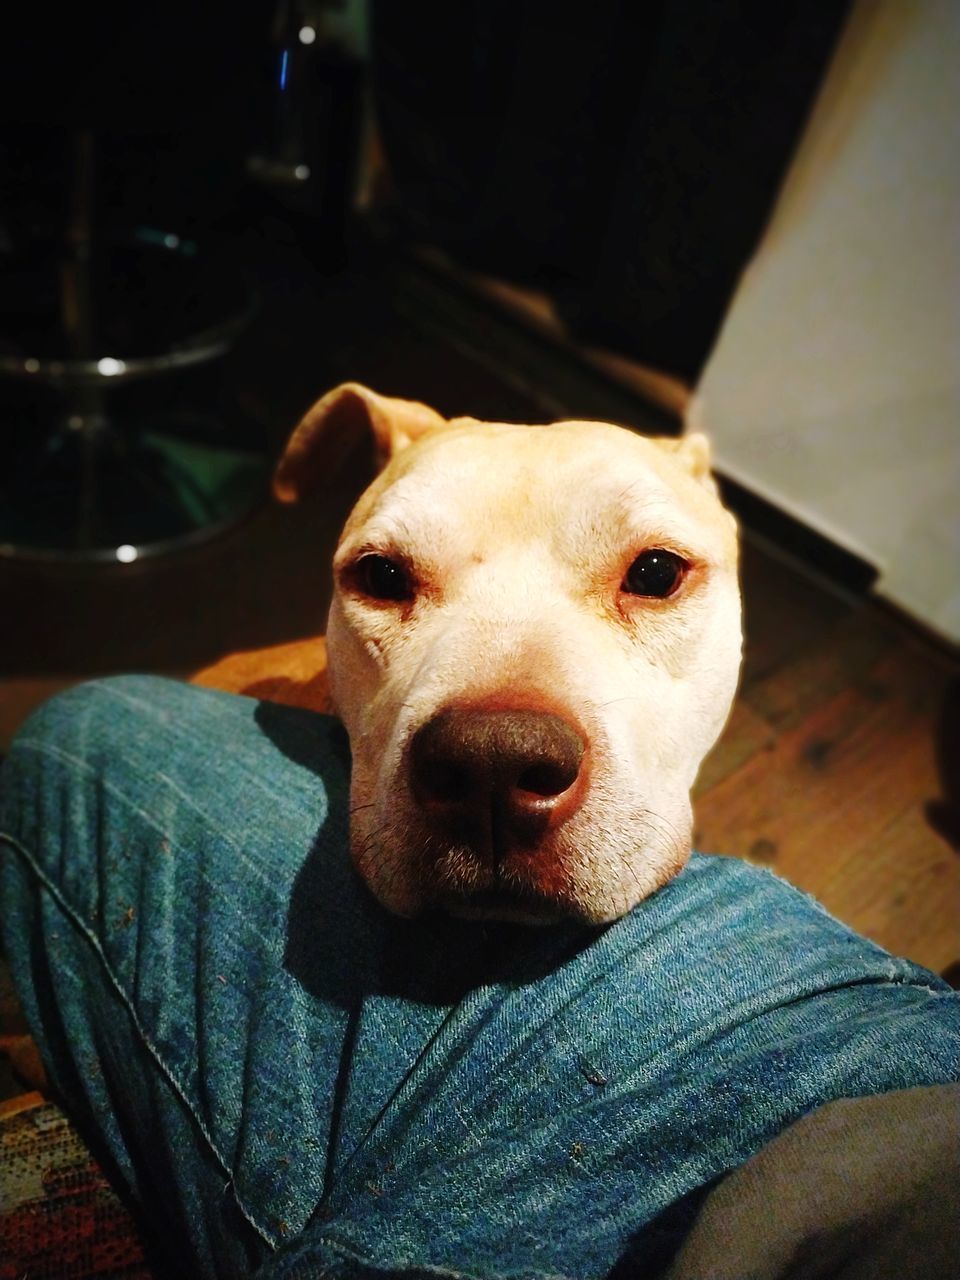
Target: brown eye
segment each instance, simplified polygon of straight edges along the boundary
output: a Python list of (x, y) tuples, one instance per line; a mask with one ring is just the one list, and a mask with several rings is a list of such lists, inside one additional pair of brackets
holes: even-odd
[(626, 593), (644, 597), (665, 598), (673, 594), (679, 587), (687, 567), (686, 561), (675, 553), (661, 549), (650, 549), (641, 553), (632, 563), (625, 576), (621, 589)]
[(385, 601), (403, 601), (411, 599), (413, 595), (413, 587), (408, 573), (404, 567), (394, 559), (378, 554), (368, 554), (361, 557), (354, 569), (354, 580), (359, 590), (373, 599)]

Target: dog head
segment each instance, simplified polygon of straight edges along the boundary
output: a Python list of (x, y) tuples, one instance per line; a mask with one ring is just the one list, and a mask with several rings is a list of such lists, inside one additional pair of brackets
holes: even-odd
[(334, 561), (335, 584), (327, 638), (332, 695), (349, 735), (353, 757), (351, 840), (354, 863), (383, 905), (405, 916), (436, 908), (457, 914), (539, 922), (568, 916), (595, 923), (614, 920), (673, 876), (689, 857), (692, 825), (690, 791), (701, 761), (723, 728), (738, 682), (741, 642), (736, 523), (718, 501), (703, 435), (657, 441), (606, 423), (574, 421), (539, 427), (444, 418), (424, 405), (380, 396), (355, 383), (325, 395), (298, 426), (278, 467), (274, 487), (282, 499), (295, 499), (324, 465), (325, 438), (372, 431), (385, 466), (348, 517)]

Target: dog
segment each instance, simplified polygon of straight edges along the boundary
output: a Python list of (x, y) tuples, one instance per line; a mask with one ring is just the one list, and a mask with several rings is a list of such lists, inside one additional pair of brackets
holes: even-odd
[(322, 397), (297, 426), (275, 471), (274, 492), (285, 503), (301, 499), (358, 431), (372, 433), (382, 468), (346, 521), (334, 559), (334, 590), (324, 650), (314, 641), (229, 658), (196, 676), (199, 683), (337, 712), (352, 746), (351, 851), (356, 868), (385, 908), (406, 917), (437, 910), (457, 916), (543, 924), (566, 918), (599, 925), (616, 919), (673, 877), (690, 857), (692, 826), (690, 792), (701, 762), (727, 722), (742, 661), (737, 522), (718, 499), (705, 435), (650, 439), (609, 423), (570, 420), (543, 427), (444, 417), (424, 404), (388, 397), (351, 382)]

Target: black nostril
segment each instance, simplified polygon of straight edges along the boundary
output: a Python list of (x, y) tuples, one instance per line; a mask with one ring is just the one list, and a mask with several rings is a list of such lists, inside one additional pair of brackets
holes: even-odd
[(575, 764), (572, 755), (570, 760), (562, 763), (552, 763), (540, 762), (525, 769), (517, 778), (517, 786), (519, 790), (543, 797), (558, 796), (568, 789), (576, 780), (579, 772), (579, 757)]
[(436, 760), (426, 762), (425, 767), (419, 771), (419, 780), (423, 791), (434, 799), (441, 802), (459, 802), (467, 797), (471, 787), (470, 777), (464, 769)]

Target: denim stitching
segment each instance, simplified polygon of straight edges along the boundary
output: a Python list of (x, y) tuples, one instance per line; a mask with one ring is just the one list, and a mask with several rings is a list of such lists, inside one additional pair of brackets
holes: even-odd
[(187, 1091), (150, 1038), (142, 1024), (129, 994), (114, 972), (104, 952), (99, 939), (87, 926), (80, 915), (65, 898), (59, 888), (46, 874), (29, 851), (14, 836), (0, 830), (0, 842), (5, 842), (23, 858), (43, 888), (49, 893), (65, 917), (87, 941), (100, 961), (111, 985), (124, 1006), (141, 1041), (196, 1124), (216, 1160), (228, 1177), (228, 1186), (242, 1215), (271, 1248), (276, 1249), (278, 1244), (246, 1207), (239, 1195), (234, 1181), (235, 1175), (228, 1162), (222, 1155), (202, 1119), (190, 1101)]
[[(399, 1267), (417, 1274), (430, 1274), (440, 1280), (517, 1280), (516, 1273), (464, 1271), (454, 1271), (448, 1267), (416, 1261), (391, 1260), (388, 1265), (382, 1260), (374, 1259), (357, 1249), (356, 1245), (331, 1231), (323, 1233), (322, 1242), (346, 1260), (360, 1263), (386, 1275), (396, 1272)], [(528, 1270), (523, 1273), (528, 1279), (533, 1276), (537, 1280), (575, 1280), (570, 1274), (541, 1271), (533, 1272)]]

